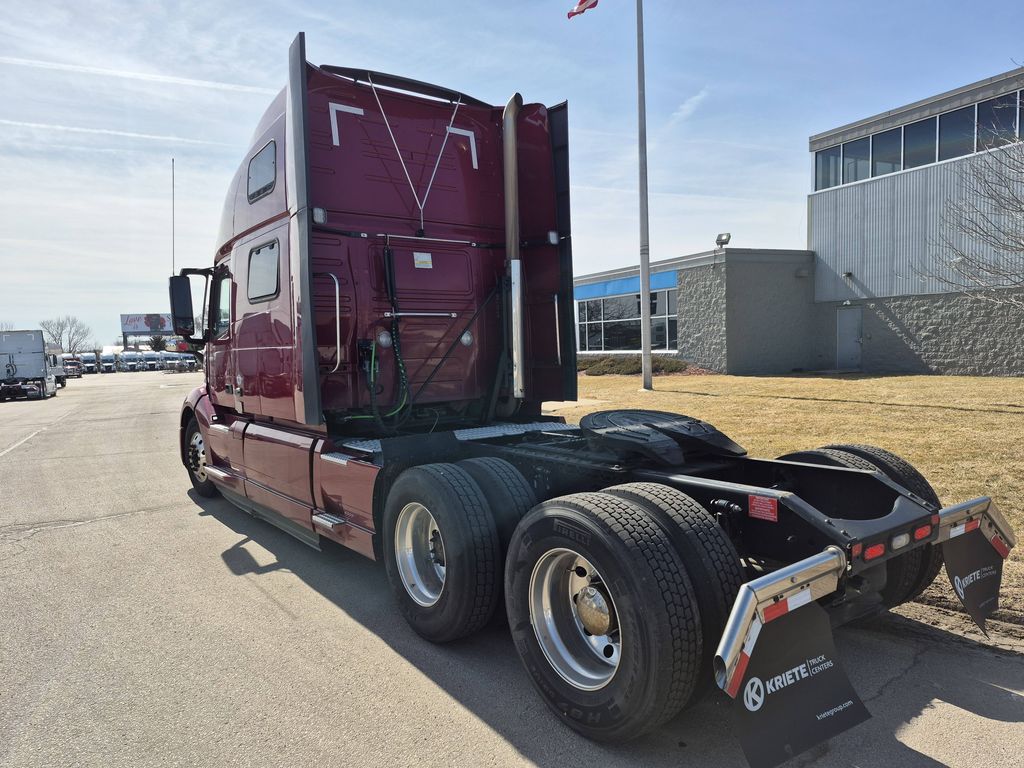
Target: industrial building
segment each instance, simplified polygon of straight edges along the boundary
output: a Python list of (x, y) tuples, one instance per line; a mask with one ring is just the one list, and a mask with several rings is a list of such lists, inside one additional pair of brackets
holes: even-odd
[[(965, 182), (974, 164), (990, 161), (992, 153), (1020, 152), (1024, 117), (1024, 67), (810, 137), (814, 174), (808, 199), (808, 238), (806, 251), (723, 248), (652, 263), (652, 340), (655, 351), (680, 356), (700, 366), (727, 373), (750, 374), (817, 370), (1004, 375), (1024, 375), (1024, 310), (961, 291), (949, 274), (947, 210), (965, 195)], [(637, 266), (576, 278), (579, 352), (639, 352), (639, 282)]]

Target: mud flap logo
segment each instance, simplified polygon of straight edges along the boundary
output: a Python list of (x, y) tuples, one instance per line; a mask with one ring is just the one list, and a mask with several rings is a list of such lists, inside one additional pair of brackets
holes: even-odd
[(966, 611), (987, 636), (986, 620), (998, 607), (998, 599), (1002, 576), (1003, 558), (1001, 554), (978, 529), (976, 529), (950, 539), (942, 545), (948, 579)]
[(738, 737), (751, 768), (773, 768), (797, 754), (870, 718), (869, 714), (838, 662), (828, 617), (821, 607), (812, 602), (764, 624), (761, 629), (751, 655), (742, 686), (742, 703), (734, 706)]

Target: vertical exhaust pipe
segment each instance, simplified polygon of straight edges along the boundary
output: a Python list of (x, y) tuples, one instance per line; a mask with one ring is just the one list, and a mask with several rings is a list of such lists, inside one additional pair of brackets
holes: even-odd
[(520, 257), (520, 235), (519, 212), (517, 132), (517, 118), (523, 103), (521, 95), (517, 92), (508, 101), (503, 114), (503, 150), (506, 250), (507, 265), (511, 284), (511, 321), (513, 388), (513, 398), (525, 399), (525, 347), (522, 267)]

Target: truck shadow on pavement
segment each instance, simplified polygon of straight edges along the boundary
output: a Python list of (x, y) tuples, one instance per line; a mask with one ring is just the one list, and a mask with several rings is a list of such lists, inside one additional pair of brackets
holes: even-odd
[[(221, 554), (225, 565), (234, 575), (252, 577), (286, 569), (380, 639), (532, 761), (541, 765), (576, 766), (747, 766), (732, 727), (731, 701), (716, 691), (651, 734), (624, 745), (608, 746), (587, 741), (559, 723), (534, 691), (517, 658), (504, 621), (498, 618), (475, 636), (444, 646), (432, 645), (418, 637), (400, 617), (391, 596), (383, 566), (327, 541), (319, 553), (268, 523), (248, 515), (222, 499), (206, 499), (188, 491), (203, 515), (212, 517), (242, 538)], [(871, 625), (837, 630), (836, 643), (848, 674), (873, 715), (872, 720), (789, 761), (786, 766), (934, 767), (968, 762), (942, 762), (908, 745), (928, 744), (928, 752), (949, 760), (959, 743), (988, 741), (993, 723), (1024, 723), (1024, 681), (1024, 655), (990, 649), (970, 640), (915, 622), (918, 630), (910, 633), (882, 618)], [(261, 566), (244, 547), (251, 541), (273, 555), (276, 562)], [(950, 707), (959, 711), (955, 720), (948, 719)]]

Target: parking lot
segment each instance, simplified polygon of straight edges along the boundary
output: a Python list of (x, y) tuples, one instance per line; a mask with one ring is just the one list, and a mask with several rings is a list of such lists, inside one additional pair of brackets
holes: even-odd
[[(147, 372), (73, 380), (51, 401), (0, 404), (0, 766), (408, 765), (744, 766), (732, 729), (727, 698), (715, 694), (645, 739), (618, 748), (589, 743), (558, 723), (535, 695), (499, 623), (464, 642), (437, 648), (418, 639), (393, 608), (382, 568), (348, 551), (317, 552), (219, 499), (207, 500), (194, 495), (177, 455), (177, 420), (181, 401), (202, 375)], [(874, 719), (791, 762), (801, 766), (1016, 766), (1024, 749), (1024, 642), (996, 633), (990, 643), (955, 620), (913, 606), (898, 616), (837, 632), (837, 644), (851, 678)]]

